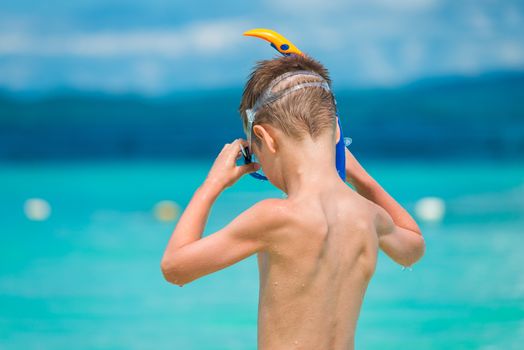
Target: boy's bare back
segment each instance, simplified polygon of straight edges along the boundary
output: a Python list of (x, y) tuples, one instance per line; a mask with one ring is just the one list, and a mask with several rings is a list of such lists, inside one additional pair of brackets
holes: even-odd
[[(352, 349), (358, 316), (367, 285), (374, 271), (379, 247), (397, 263), (408, 266), (419, 260), (424, 252), (424, 241), (416, 224), (409, 214), (370, 177), (351, 154), (346, 150), (347, 175), (355, 191), (345, 184), (332, 166), (318, 166), (320, 158), (315, 162), (304, 162), (298, 175), (284, 184), (274, 180), (288, 190), (288, 199), (265, 199), (243, 212), (222, 229), (205, 237), (201, 237), (209, 211), (219, 194), (246, 173), (255, 169), (255, 165), (236, 166), (237, 147), (246, 140), (238, 140), (224, 146), (203, 184), (199, 187), (179, 220), (168, 244), (161, 263), (162, 271), (167, 281), (182, 286), (201, 277), (227, 267), (254, 254), (258, 254), (260, 285), (258, 346), (260, 350), (297, 349)], [(312, 144), (310, 153), (314, 154), (316, 145)]]
[(375, 225), (376, 212), (374, 205), (340, 182), (329, 188), (318, 192), (314, 191), (298, 198), (282, 200), (289, 220), (289, 225), (272, 237), (273, 241), (268, 250), (258, 254), (260, 278), (259, 325), (258, 337), (259, 349), (352, 349), (356, 325), (364, 294), (375, 267), (378, 249), (378, 241)]

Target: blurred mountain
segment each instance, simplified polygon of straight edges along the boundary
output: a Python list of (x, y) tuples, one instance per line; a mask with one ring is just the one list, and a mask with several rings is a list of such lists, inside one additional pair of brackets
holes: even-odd
[[(51, 95), (36, 97), (21, 97), (5, 92), (0, 97), (0, 160), (93, 159), (165, 158), (214, 157), (223, 144), (237, 137), (244, 137), (237, 109), (242, 91), (238, 89), (184, 92), (161, 98), (148, 98), (130, 95), (108, 95), (93, 93), (66, 91)], [(421, 80), (402, 87), (365, 90), (342, 90), (337, 92), (337, 101), (345, 135), (353, 138), (352, 150), (357, 154), (380, 158), (430, 158), (519, 159), (524, 157), (524, 72), (502, 72), (473, 77), (448, 77)]]

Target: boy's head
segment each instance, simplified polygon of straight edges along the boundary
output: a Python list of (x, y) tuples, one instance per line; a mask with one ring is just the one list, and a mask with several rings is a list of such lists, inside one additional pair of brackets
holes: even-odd
[[(251, 74), (245, 86), (239, 109), (246, 134), (251, 133), (253, 151), (259, 159), (264, 171), (270, 180), (277, 178), (275, 162), (278, 146), (289, 142), (298, 143), (307, 138), (316, 141), (320, 137), (335, 141), (334, 135), (337, 127), (336, 116), (336, 108), (333, 96), (330, 91), (319, 87), (319, 83), (324, 82), (330, 87), (331, 83), (327, 69), (319, 62), (307, 56), (292, 55), (258, 62)], [(274, 85), (270, 92), (277, 95), (286, 90), (282, 97), (275, 100), (269, 99), (270, 103), (264, 103), (264, 94), (271, 84)], [(255, 117), (250, 131), (246, 110), (254, 108), (257, 103)], [(277, 83), (275, 79), (285, 77), (287, 73), (300, 71), (312, 72), (317, 74), (293, 74)], [(301, 88), (293, 91), (287, 90), (304, 83), (316, 83), (316, 86)]]

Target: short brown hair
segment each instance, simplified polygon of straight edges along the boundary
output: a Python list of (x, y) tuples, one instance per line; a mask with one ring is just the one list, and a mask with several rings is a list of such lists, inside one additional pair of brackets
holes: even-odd
[[(324, 89), (320, 88), (304, 88), (285, 96), (270, 104), (261, 107), (257, 112), (253, 125), (264, 123), (277, 127), (287, 135), (297, 139), (302, 139), (307, 133), (314, 139), (328, 129), (334, 132), (336, 127), (336, 107), (332, 94)], [(251, 73), (245, 86), (239, 110), (245, 131), (247, 128), (247, 122), (246, 109), (252, 108), (261, 95), (273, 80), (284, 73), (303, 70), (317, 73), (331, 86), (331, 82), (328, 71), (321, 63), (306, 55), (291, 55), (268, 60), (259, 61)], [(272, 91), (276, 92), (306, 82), (320, 81), (319, 77), (308, 75), (299, 75), (277, 84)], [(257, 142), (259, 138), (253, 137)]]

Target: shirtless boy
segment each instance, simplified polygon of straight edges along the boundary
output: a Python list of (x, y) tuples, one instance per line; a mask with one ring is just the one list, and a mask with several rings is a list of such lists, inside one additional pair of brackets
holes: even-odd
[[(356, 324), (366, 289), (374, 272), (379, 248), (400, 265), (411, 266), (424, 255), (425, 244), (419, 228), (414, 220), (365, 170), (346, 148), (346, 177), (352, 188), (342, 180), (335, 168), (335, 145), (339, 137), (334, 100), (329, 90), (321, 86), (322, 81), (331, 85), (326, 69), (311, 57), (295, 55), (259, 62), (246, 85), (240, 107), (244, 128), (251, 142), (251, 150), (260, 161), (238, 166), (236, 162), (242, 155), (240, 146), (249, 147), (249, 141), (238, 139), (225, 145), (217, 157), (206, 179), (196, 191), (176, 226), (161, 262), (161, 268), (166, 280), (181, 286), (203, 276), (227, 267), (256, 253), (258, 258), (260, 284), (258, 326), (258, 349), (265, 350), (311, 349), (316, 350), (353, 349)], [(287, 195), (286, 199), (275, 198), (265, 199), (243, 212), (225, 227), (205, 237), (201, 237), (212, 205), (221, 192), (245, 174), (258, 171), (261, 167), (269, 181)], [(245, 110), (252, 110), (269, 85), (276, 82), (270, 93), (280, 96), (258, 104), (252, 125)]]

